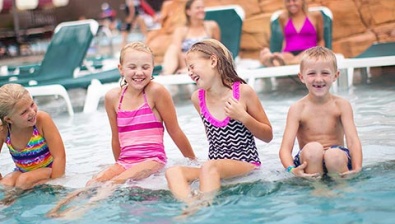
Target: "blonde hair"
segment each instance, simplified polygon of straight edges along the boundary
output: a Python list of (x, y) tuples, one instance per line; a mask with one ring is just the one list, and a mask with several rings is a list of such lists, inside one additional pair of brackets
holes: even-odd
[(188, 50), (187, 54), (193, 52), (199, 52), (203, 58), (210, 59), (211, 56), (215, 56), (218, 60), (216, 68), (218, 73), (221, 75), (222, 82), (224, 86), (231, 88), (231, 84), (237, 81), (243, 83), (247, 83), (240, 77), (239, 77), (236, 71), (233, 59), (232, 54), (220, 41), (213, 39), (206, 39), (196, 43)]
[(319, 61), (318, 60), (332, 63), (334, 70), (336, 71), (338, 70), (337, 61), (336, 57), (332, 50), (329, 49), (321, 46), (315, 46), (304, 51), (304, 52), (301, 59), (300, 68), (301, 72), (303, 70), (306, 62), (317, 61)]
[(13, 83), (9, 83), (4, 85), (0, 87), (0, 117), (2, 125), (4, 126), (8, 125), (4, 119), (6, 116), (12, 113), (17, 102), (24, 98), (29, 93), (22, 85)]
[(121, 49), (120, 56), (120, 64), (122, 64), (127, 50), (130, 49), (147, 53), (151, 55), (152, 57), (152, 64), (154, 64), (154, 58), (152, 50), (144, 43), (142, 42), (138, 42), (132, 42), (128, 44), (127, 44)]
[[(132, 42), (128, 44), (127, 44), (121, 49), (120, 56), (120, 61), (119, 61), (122, 66), (123, 62), (127, 50), (129, 50), (129, 49), (147, 53), (151, 55), (152, 59), (152, 66), (154, 66), (154, 56), (152, 51), (145, 43), (137, 41), (138, 42)], [(121, 87), (127, 84), (123, 77), (122, 78), (120, 82)]]

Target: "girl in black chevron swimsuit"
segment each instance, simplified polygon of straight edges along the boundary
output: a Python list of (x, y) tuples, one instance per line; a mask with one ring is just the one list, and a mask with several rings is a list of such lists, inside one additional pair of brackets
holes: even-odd
[[(202, 197), (210, 203), (221, 186), (221, 179), (233, 178), (248, 174), (261, 165), (254, 138), (255, 137), (265, 142), (270, 142), (273, 137), (272, 128), (258, 97), (253, 89), (241, 78), (236, 73), (232, 56), (228, 49), (218, 41), (213, 39), (207, 39), (194, 44), (187, 53), (186, 58), (189, 76), (195, 81), (199, 89), (192, 94), (192, 100), (203, 121), (209, 144), (209, 160), (203, 163), (201, 167), (195, 167), (175, 166), (168, 169), (166, 175), (169, 187), (175, 197), (189, 204), (196, 202), (196, 197)], [(190, 182), (198, 178), (200, 182), (199, 191), (191, 191)]]

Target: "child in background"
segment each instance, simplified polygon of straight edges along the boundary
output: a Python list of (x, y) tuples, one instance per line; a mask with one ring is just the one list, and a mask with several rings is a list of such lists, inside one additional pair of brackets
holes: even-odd
[[(209, 160), (200, 167), (175, 166), (167, 169), (166, 176), (170, 190), (176, 198), (187, 203), (193, 207), (197, 198), (209, 203), (214, 198), (215, 194), (221, 187), (221, 179), (225, 179), (243, 176), (260, 167), (261, 163), (255, 143), (255, 137), (265, 142), (270, 142), (273, 137), (272, 127), (257, 95), (253, 89), (236, 73), (232, 56), (228, 49), (219, 41), (212, 39), (207, 39), (194, 44), (187, 53), (186, 60), (189, 75), (196, 83), (199, 89), (193, 93), (191, 99), (204, 124), (209, 144)], [(198, 178), (200, 182), (199, 191), (191, 191), (190, 183)]]
[(65, 215), (68, 211), (58, 214), (58, 210), (72, 199), (90, 188), (102, 187), (98, 190), (97, 197), (92, 198), (90, 203), (100, 200), (114, 191), (117, 185), (124, 183), (128, 180), (140, 180), (146, 178), (162, 169), (165, 165), (167, 160), (163, 140), (165, 127), (171, 137), (184, 156), (192, 160), (195, 160), (195, 155), (189, 142), (183, 131), (180, 128), (177, 120), (175, 107), (170, 94), (165, 87), (156, 82), (152, 82), (153, 77), (154, 59), (152, 52), (144, 43), (138, 42), (134, 42), (124, 46), (121, 51), (120, 62), (118, 66), (121, 76), (124, 81), (124, 85), (113, 89), (106, 93), (105, 98), (105, 108), (108, 116), (112, 134), (112, 149), (114, 158), (116, 163), (101, 172), (88, 182), (86, 189), (78, 190), (70, 195), (59, 203), (54, 209), (49, 212), (49, 216), (55, 217), (61, 215)]
[(0, 89), (0, 117), (1, 121), (0, 134), (0, 151), (2, 144), (6, 144), (16, 166), (13, 172), (7, 175), (0, 180), (0, 184), (6, 187), (7, 191), (5, 197), (0, 204), (10, 204), (25, 190), (30, 189), (39, 184), (44, 183), (50, 179), (63, 176), (65, 172), (65, 165), (66, 159), (63, 141), (57, 128), (49, 114), (39, 110), (28, 91), (22, 86), (18, 84), (5, 84)]
[[(321, 177), (325, 172), (332, 176), (347, 177), (357, 173), (362, 169), (362, 152), (361, 145), (354, 122), (352, 107), (348, 101), (340, 97), (330, 93), (330, 89), (334, 81), (338, 78), (339, 74), (335, 55), (332, 51), (323, 47), (314, 47), (307, 50), (303, 55), (300, 66), (299, 78), (306, 86), (308, 90), (308, 94), (291, 106), (288, 112), (285, 130), (279, 154), (282, 164), (288, 172), (292, 173), (296, 176), (307, 178), (312, 178)], [(295, 138), (297, 138), (300, 150), (296, 156), (292, 159), (292, 152), (294, 145)]]

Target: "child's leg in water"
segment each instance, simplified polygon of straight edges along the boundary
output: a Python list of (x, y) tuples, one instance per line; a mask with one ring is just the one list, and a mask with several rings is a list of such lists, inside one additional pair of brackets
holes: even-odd
[(58, 217), (62, 216), (70, 210), (74, 208), (70, 208), (60, 213), (59, 212), (60, 209), (67, 204), (77, 197), (81, 196), (83, 194), (93, 193), (93, 191), (99, 186), (97, 185), (93, 185), (74, 191), (65, 198), (60, 201), (54, 208), (50, 210), (47, 214), (48, 217)]
[(21, 195), (30, 190), (31, 189), (26, 190), (19, 188), (11, 187), (13, 188), (6, 187), (4, 197), (0, 202), (0, 205), (8, 206), (15, 202)]
[[(61, 207), (66, 203), (69, 203), (71, 199), (67, 201), (61, 205), (59, 205), (48, 213), (49, 218), (50, 217), (59, 217), (72, 218), (74, 219), (81, 216), (87, 211), (90, 209), (99, 201), (109, 197), (116, 189), (116, 188), (121, 185), (115, 183), (111, 181), (103, 183), (99, 186), (93, 187), (88, 187), (89, 189), (85, 193), (91, 193), (96, 195), (91, 198), (90, 198), (88, 202), (84, 204), (77, 207), (78, 206), (71, 207), (66, 209), (61, 212), (58, 212)], [(80, 195), (76, 192), (77, 193), (72, 196), (76, 197)], [(82, 192), (80, 191), (79, 193), (84, 193)]]
[[(55, 208), (50, 211), (47, 215), (50, 217), (75, 217), (83, 214), (83, 212), (87, 210), (94, 205), (95, 202), (102, 200), (109, 197), (116, 189), (121, 184), (125, 183), (127, 179), (138, 180), (143, 179), (147, 177), (161, 169), (164, 165), (155, 161), (146, 161), (136, 164), (131, 168), (125, 171), (118, 163), (112, 166), (101, 173), (91, 181), (88, 182), (88, 186), (80, 190), (74, 192), (66, 198), (59, 202)], [(59, 211), (62, 207), (81, 194), (82, 193), (95, 193), (95, 195), (89, 199), (88, 203), (82, 206), (78, 207), (72, 207), (65, 210), (59, 213)], [(108, 177), (114, 174), (119, 174), (108, 181), (107, 182)], [(106, 182), (97, 182), (97, 180), (103, 181), (104, 178)], [(123, 172), (119, 172), (119, 171), (123, 169)], [(106, 174), (111, 173), (111, 175)]]
[(187, 203), (187, 205), (183, 210), (180, 216), (176, 218), (179, 219), (185, 218), (194, 214), (204, 207), (209, 207), (212, 203), (216, 195), (217, 191), (207, 193), (203, 193), (197, 190), (193, 190), (190, 195), (190, 199)]

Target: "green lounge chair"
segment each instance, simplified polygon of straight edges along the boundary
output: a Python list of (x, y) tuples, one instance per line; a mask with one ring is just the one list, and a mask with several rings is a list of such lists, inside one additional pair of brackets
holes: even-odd
[(343, 82), (348, 82), (344, 85), (351, 86), (353, 81), (354, 68), (364, 68), (365, 72), (363, 78), (368, 82), (371, 77), (370, 71), (370, 67), (395, 66), (395, 42), (388, 42), (386, 43), (374, 43), (364, 51), (360, 54), (355, 57), (351, 58), (346, 58), (340, 61), (339, 64), (339, 69), (347, 69), (347, 73), (348, 79)]
[(235, 59), (237, 58), (240, 50), (240, 44), (242, 31), (242, 27), (245, 15), (243, 8), (237, 5), (229, 5), (227, 6), (209, 7), (206, 9), (206, 13), (205, 20), (213, 20), (217, 22), (221, 30), (221, 41), (230, 51)]
[[(31, 90), (32, 96), (43, 95), (60, 95), (65, 99), (68, 106), (69, 115), (73, 115), (73, 111), (67, 91), (63, 90), (62, 86), (59, 86), (60, 80), (67, 78), (73, 78), (79, 71), (91, 42), (98, 29), (98, 23), (93, 20), (83, 20), (85, 21), (65, 22), (60, 24), (55, 28), (53, 36), (42, 61), (37, 70), (32, 74), (14, 77), (9, 80), (2, 80), (1, 85), (8, 83), (18, 83), (27, 87)], [(43, 89), (40, 85), (47, 85), (43, 83), (51, 83), (53, 90), (47, 86)], [(39, 85), (36, 87), (31, 87), (31, 86)]]
[(92, 79), (96, 79), (104, 83), (117, 81), (120, 76), (116, 67), (117, 63), (114, 61), (111, 68), (93, 72), (89, 70), (82, 72), (80, 71), (84, 61), (88, 49), (98, 29), (98, 23), (93, 20), (66, 22), (59, 24), (56, 28), (43, 60), (37, 71), (26, 78), (25, 74), (23, 78), (9, 80), (5, 83), (12, 82), (22, 84), (31, 92), (32, 96), (53, 95), (59, 95), (63, 97), (67, 104), (69, 114), (73, 116), (74, 112), (67, 93), (67, 89), (83, 88), (87, 89), (90, 84)]

